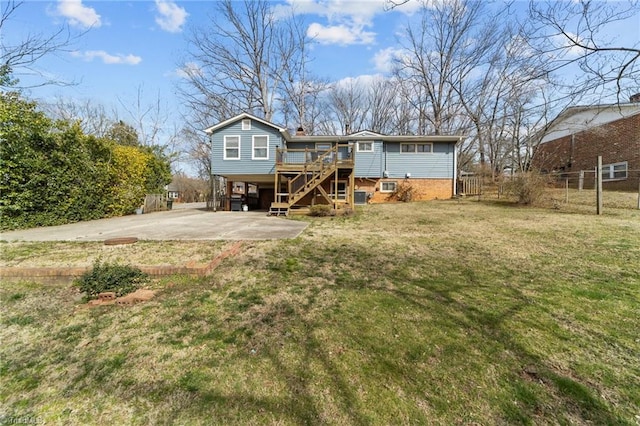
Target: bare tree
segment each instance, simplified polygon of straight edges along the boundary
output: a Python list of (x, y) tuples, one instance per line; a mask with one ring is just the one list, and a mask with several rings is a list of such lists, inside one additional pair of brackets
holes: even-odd
[[(48, 77), (34, 67), (37, 62), (44, 57), (65, 50), (78, 37), (82, 35), (72, 36), (68, 26), (64, 25), (52, 34), (34, 33), (28, 34), (16, 44), (10, 44), (4, 36), (0, 37), (0, 88), (32, 88), (47, 85), (67, 85), (72, 83), (65, 82)], [(9, 0), (2, 2), (0, 12), (0, 35), (5, 31), (8, 23), (22, 4), (22, 1)], [(23, 85), (18, 78), (26, 75), (38, 75), (42, 80), (38, 83), (32, 83), (28, 85)]]
[[(327, 128), (322, 123), (328, 120), (327, 114), (326, 103), (323, 98), (324, 98), (330, 86), (328, 82), (320, 79), (312, 79), (307, 81), (307, 88), (304, 107), (304, 120), (301, 126), (306, 133), (311, 135), (320, 133), (322, 128)], [(285, 123), (289, 123), (293, 124), (291, 120), (285, 115)]]
[[(640, 86), (640, 40), (637, 36), (631, 45), (621, 44), (613, 38), (605, 35), (612, 24), (620, 24), (626, 21), (629, 31), (637, 33), (640, 16), (640, 3), (636, 0), (609, 2), (588, 0), (570, 1), (537, 1), (531, 0), (529, 4), (529, 19), (522, 24), (523, 38), (528, 40), (530, 49), (547, 64), (546, 73), (557, 73), (572, 74), (571, 79), (562, 86), (565, 96), (593, 98), (597, 101), (612, 94), (619, 100), (633, 93), (625, 93), (625, 90), (637, 91)], [(579, 71), (573, 74), (568, 67), (576, 64)]]
[(160, 141), (159, 139), (162, 133), (166, 133), (165, 123), (167, 122), (167, 107), (163, 103), (159, 92), (152, 102), (145, 103), (144, 98), (144, 88), (138, 85), (135, 99), (128, 100), (118, 97), (118, 102), (128, 117), (123, 121), (132, 123), (138, 135), (141, 144), (145, 146), (160, 145), (168, 145), (167, 141)]
[(485, 21), (483, 3), (469, 0), (435, 0), (422, 7), (419, 25), (407, 25), (401, 44), (405, 53), (397, 59), (396, 75), (397, 79), (412, 88), (403, 92), (409, 95), (408, 100), (417, 110), (417, 124), (416, 133), (421, 134), (433, 133), (438, 134), (455, 132), (460, 126), (459, 120), (462, 112), (458, 100), (459, 95), (454, 88), (458, 82), (463, 81), (480, 65), (496, 40), (494, 30), (495, 26)]
[(366, 101), (367, 91), (358, 80), (351, 78), (334, 84), (329, 90), (327, 94), (327, 106), (328, 120), (324, 120), (324, 126), (323, 133), (330, 134), (347, 134), (363, 130), (367, 117), (369, 107)]
[(302, 127), (306, 132), (314, 133), (314, 113), (313, 106), (317, 101), (319, 96), (328, 86), (327, 82), (313, 77), (309, 71), (308, 66), (310, 60), (308, 53), (311, 42), (306, 33), (306, 27), (300, 16), (291, 15), (278, 24), (281, 28), (276, 34), (276, 54), (281, 56), (280, 61), (282, 65), (278, 100), (278, 107), (284, 121), (291, 127)]
[(511, 25), (507, 24), (496, 30), (492, 49), (487, 49), (485, 58), (480, 62), (474, 71), (474, 77), (451, 81), (472, 127), (469, 133), (476, 148), (481, 167), (485, 171), (490, 171), (493, 178), (502, 173), (505, 169), (515, 167), (512, 163), (514, 159), (522, 159), (520, 155), (520, 131), (512, 126), (519, 126), (525, 112), (532, 115), (539, 113), (534, 108), (533, 102), (544, 100), (539, 96), (549, 84), (548, 78), (536, 78), (537, 75), (545, 75), (538, 66), (538, 62), (527, 53), (526, 46)]
[(397, 108), (399, 99), (396, 92), (397, 86), (393, 80), (379, 78), (374, 81), (369, 88), (365, 103), (369, 106), (369, 113), (366, 119), (365, 128), (372, 131), (383, 134), (389, 134), (393, 132), (393, 113)]
[(40, 107), (47, 112), (48, 116), (57, 119), (68, 121), (75, 121), (79, 123), (84, 133), (100, 137), (105, 136), (112, 126), (117, 115), (114, 110), (109, 114), (104, 106), (90, 99), (82, 101), (70, 101), (58, 96), (54, 101), (49, 103), (41, 102)]
[[(218, 3), (215, 15), (211, 17), (211, 27), (193, 29), (189, 39), (191, 47), (183, 68), (187, 70), (188, 84), (181, 92), (194, 110), (216, 109), (215, 114), (220, 120), (242, 111), (249, 111), (267, 120), (273, 120), (279, 95), (288, 94), (295, 107), (299, 119), (304, 113), (303, 103), (298, 97), (292, 97), (292, 91), (298, 88), (304, 93), (306, 89), (304, 66), (299, 63), (305, 60), (304, 33), (298, 23), (276, 18), (272, 10), (272, 3), (266, 0), (246, 0), (240, 1), (224, 0)], [(197, 66), (188, 67), (189, 63)]]

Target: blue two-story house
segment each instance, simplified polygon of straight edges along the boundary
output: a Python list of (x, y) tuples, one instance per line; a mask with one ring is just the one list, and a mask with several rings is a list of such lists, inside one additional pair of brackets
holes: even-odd
[[(247, 197), (249, 184), (254, 190), (255, 206), (276, 213), (287, 213), (292, 209), (302, 209), (318, 204), (328, 204), (336, 208), (361, 204), (398, 200), (399, 192), (411, 188), (412, 200), (447, 199), (455, 195), (456, 187), (457, 146), (463, 136), (443, 136), (383, 135), (367, 131), (346, 135), (305, 135), (301, 128), (293, 135), (286, 129), (247, 113), (243, 113), (206, 129), (210, 137), (213, 174), (226, 179), (227, 194), (232, 196), (240, 181), (244, 187), (243, 193)], [(227, 201), (225, 209), (231, 209), (234, 203)]]

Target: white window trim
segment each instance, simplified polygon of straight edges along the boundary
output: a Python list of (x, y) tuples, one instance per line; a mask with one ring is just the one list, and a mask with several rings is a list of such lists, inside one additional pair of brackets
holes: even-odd
[[(228, 135), (224, 136), (223, 157), (224, 160), (240, 160), (241, 158), (241, 137), (238, 135)], [(227, 139), (230, 138), (237, 138), (238, 144), (238, 156), (236, 157), (227, 157)]]
[[(381, 181), (380, 184), (380, 192), (383, 193), (390, 193), (394, 192), (397, 188), (397, 181)], [(390, 183), (394, 184), (394, 189), (390, 190), (385, 190), (383, 184), (386, 183)]]
[[(602, 168), (603, 176), (602, 181), (607, 182), (625, 180), (628, 178), (628, 161), (614, 163), (603, 165)], [(624, 164), (625, 168), (625, 177), (615, 177), (615, 166), (619, 166)], [(606, 171), (609, 177), (605, 178), (604, 174)]]
[[(409, 155), (416, 154), (432, 154), (433, 152), (433, 143), (429, 142), (408, 142), (404, 143), (400, 143), (400, 154), (405, 154)], [(429, 145), (430, 147), (430, 151), (426, 152), (421, 152), (417, 151), (417, 146), (419, 145)], [(414, 145), (414, 151), (403, 151), (402, 146), (405, 145)]]
[[(358, 141), (357, 144), (357, 152), (367, 152), (371, 153), (374, 152), (374, 142), (372, 141)], [(364, 143), (372, 145), (371, 146), (371, 149), (363, 149), (361, 148), (361, 144), (366, 144)]]
[(245, 131), (251, 130), (252, 126), (251, 119), (242, 119), (241, 126), (242, 130)]
[[(269, 158), (269, 135), (253, 135), (252, 138), (252, 160), (268, 160)], [(255, 141), (256, 137), (257, 137), (261, 138), (266, 137), (267, 147), (266, 145), (266, 157), (256, 157), (255, 154), (255, 148), (256, 150)], [(265, 149), (261, 147), (260, 149)]]

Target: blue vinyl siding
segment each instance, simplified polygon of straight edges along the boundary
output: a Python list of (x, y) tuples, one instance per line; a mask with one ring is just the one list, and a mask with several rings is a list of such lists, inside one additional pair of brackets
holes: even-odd
[[(212, 136), (212, 166), (215, 174), (222, 175), (243, 173), (241, 174), (271, 174), (275, 173), (275, 157), (276, 147), (283, 147), (283, 143), (281, 135), (278, 130), (265, 125), (259, 122), (251, 120), (251, 130), (242, 130), (241, 124), (242, 120), (238, 120), (221, 129), (218, 129)], [(229, 135), (232, 136), (240, 136), (240, 159), (224, 160), (224, 137)], [(254, 136), (269, 135), (268, 159), (252, 159), (253, 139)]]
[(386, 169), (389, 174), (389, 178), (404, 178), (408, 172), (414, 178), (453, 178), (454, 170), (454, 157), (455, 143), (433, 143), (433, 152), (429, 153), (400, 153), (400, 143), (386, 143)]
[(373, 152), (355, 152), (355, 177), (370, 177), (374, 178), (381, 177), (384, 170), (384, 165), (383, 161), (384, 151), (383, 153), (384, 144), (380, 141), (373, 141)]
[[(302, 142), (291, 141), (286, 144), (278, 129), (253, 120), (251, 120), (251, 130), (242, 130), (242, 119), (238, 119), (224, 127), (218, 129), (211, 135), (212, 145), (212, 164), (214, 173), (218, 175), (253, 174), (275, 174), (276, 147), (291, 149), (316, 149), (316, 144), (308, 141)], [(400, 142), (384, 142), (373, 137), (373, 152), (355, 152), (355, 176), (365, 178), (382, 178), (387, 170), (389, 178), (404, 178), (408, 172), (414, 178), (453, 178), (454, 173), (455, 143), (441, 142), (432, 142), (433, 151), (429, 153), (400, 153)], [(252, 159), (252, 136), (269, 135), (268, 159)], [(224, 159), (224, 136), (240, 136), (240, 159)], [(349, 155), (346, 149), (340, 156)], [(297, 153), (289, 153), (294, 157)], [(305, 153), (299, 153), (303, 158)]]

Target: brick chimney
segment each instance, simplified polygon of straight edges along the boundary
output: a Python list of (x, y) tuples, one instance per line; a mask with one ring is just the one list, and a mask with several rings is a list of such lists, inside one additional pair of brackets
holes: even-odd
[(296, 136), (305, 136), (306, 134), (306, 133), (303, 127), (301, 126), (296, 129)]
[(637, 93), (630, 96), (630, 102), (633, 103), (640, 103), (640, 93)]

